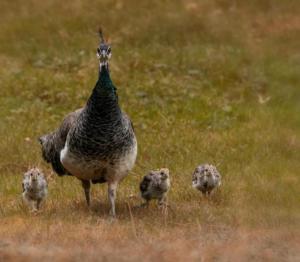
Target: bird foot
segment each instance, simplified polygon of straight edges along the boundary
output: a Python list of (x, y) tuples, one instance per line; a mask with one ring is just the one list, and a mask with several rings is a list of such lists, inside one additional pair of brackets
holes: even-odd
[(111, 224), (113, 224), (117, 222), (117, 220), (116, 216), (114, 216), (110, 215), (108, 219), (108, 223)]
[(164, 211), (168, 209), (169, 205), (168, 205), (164, 203), (165, 204), (160, 204), (158, 205), (158, 209)]
[(148, 208), (149, 207), (149, 203), (147, 202), (145, 202), (139, 205), (135, 206), (135, 208)]
[(37, 214), (41, 213), (41, 211), (35, 208), (33, 209), (32, 210), (31, 208), (30, 213), (34, 215), (39, 215)]
[(115, 219), (116, 219), (116, 214), (114, 210), (110, 209), (109, 214), (110, 218)]

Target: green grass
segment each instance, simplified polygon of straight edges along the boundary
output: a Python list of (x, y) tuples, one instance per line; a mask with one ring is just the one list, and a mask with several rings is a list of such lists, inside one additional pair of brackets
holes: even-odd
[[(130, 116), (134, 124), (138, 140), (139, 150), (136, 165), (130, 175), (119, 187), (117, 211), (124, 234), (130, 236), (133, 220), (136, 224), (135, 235), (145, 231), (146, 236), (155, 236), (157, 228), (161, 230), (171, 230), (179, 225), (188, 232), (194, 226), (219, 225), (235, 228), (299, 230), (300, 204), (300, 88), (300, 22), (299, 18), (300, 4), (296, 1), (241, 1), (209, 0), (196, 1), (67, 1), (63, 4), (59, 1), (4, 1), (0, 2), (0, 91), (0, 216), (13, 228), (16, 219), (38, 221), (40, 228), (59, 221), (75, 226), (85, 220), (91, 226), (107, 215), (106, 186), (93, 186), (93, 212), (85, 211), (83, 192), (76, 178), (60, 178), (52, 174), (50, 166), (43, 162), (37, 137), (56, 128), (67, 113), (84, 105), (97, 79), (98, 64), (95, 53), (98, 42), (97, 29), (100, 24), (112, 44), (111, 76), (117, 87), (121, 106)], [(171, 170), (172, 186), (169, 196), (172, 209), (167, 216), (161, 216), (154, 206), (148, 211), (137, 211), (133, 208), (131, 216), (128, 207), (139, 203), (139, 199), (129, 197), (138, 195), (138, 183), (147, 170), (166, 166)], [(49, 178), (49, 199), (39, 218), (30, 218), (20, 199), (22, 174), (29, 166), (40, 166)], [(196, 165), (206, 162), (216, 164), (223, 178), (223, 185), (210, 202), (200, 199), (200, 194), (191, 189), (191, 175)], [(0, 225), (0, 232), (9, 239), (19, 235), (14, 231), (5, 231)]]

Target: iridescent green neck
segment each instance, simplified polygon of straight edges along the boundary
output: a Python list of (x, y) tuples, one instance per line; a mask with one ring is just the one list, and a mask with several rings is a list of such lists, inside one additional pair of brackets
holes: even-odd
[(118, 102), (118, 98), (117, 94), (116, 89), (111, 80), (108, 68), (107, 66), (101, 66), (99, 72), (99, 77), (95, 87), (87, 103), (87, 112), (95, 118), (95, 116), (101, 116), (101, 119), (105, 119), (105, 118), (110, 116), (112, 112), (116, 112), (112, 115), (118, 116), (120, 112)]
[(112, 84), (112, 82), (110, 78), (109, 69), (108, 64), (100, 64), (99, 67), (99, 75), (98, 82), (104, 83), (102, 84), (104, 85), (108, 84), (108, 85)]
[(104, 65), (100, 63), (99, 73), (99, 77), (90, 99), (97, 107), (102, 106), (100, 105), (109, 101), (111, 102), (115, 101), (117, 104), (118, 100), (116, 89), (112, 81), (111, 80), (109, 73), (108, 64)]

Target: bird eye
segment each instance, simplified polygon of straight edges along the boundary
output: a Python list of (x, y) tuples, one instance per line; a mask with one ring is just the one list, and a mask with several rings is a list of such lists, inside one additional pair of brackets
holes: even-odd
[(33, 175), (31, 172), (30, 174), (31, 178)]
[(107, 50), (108, 55), (111, 51), (111, 48), (109, 47)]
[(100, 53), (100, 49), (98, 48), (97, 47), (97, 52)]

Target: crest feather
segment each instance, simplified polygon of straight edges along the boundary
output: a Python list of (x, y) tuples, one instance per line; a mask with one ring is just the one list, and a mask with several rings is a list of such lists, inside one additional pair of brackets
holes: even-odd
[(101, 43), (105, 43), (105, 40), (103, 35), (103, 31), (101, 27), (100, 27), (98, 31)]

